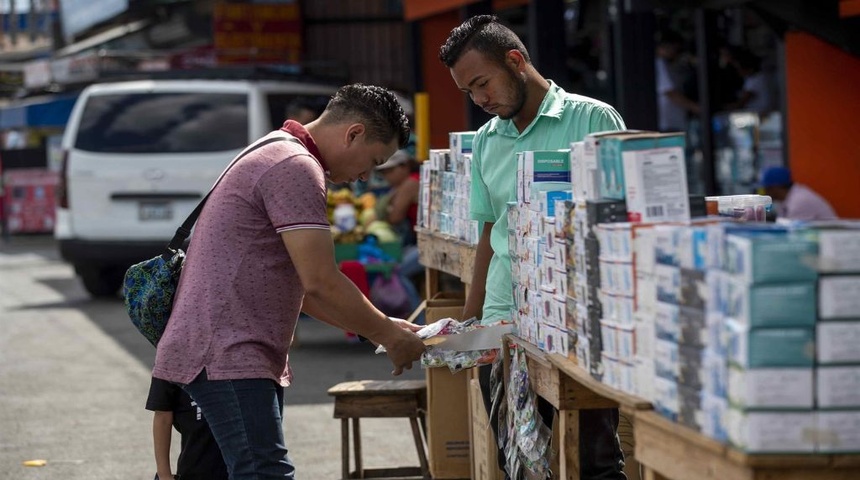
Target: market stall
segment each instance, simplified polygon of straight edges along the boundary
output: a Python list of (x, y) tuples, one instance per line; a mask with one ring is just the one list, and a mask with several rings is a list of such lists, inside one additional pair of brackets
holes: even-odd
[[(559, 411), (554, 443), (558, 458), (545, 453), (560, 478), (578, 479), (578, 409), (618, 407), (633, 423), (635, 446), (632, 452), (645, 479), (754, 478), (837, 479), (860, 478), (860, 358), (855, 347), (860, 334), (860, 230), (857, 222), (844, 221), (826, 224), (764, 224), (770, 199), (757, 196), (707, 198), (687, 195), (683, 158), (683, 135), (645, 133), (594, 135), (563, 153), (525, 152), (519, 159), (518, 201), (509, 205), (508, 218), (515, 308), (511, 319), (516, 333), (505, 337), (507, 397), (525, 388), (550, 402)], [(466, 219), (469, 155), (434, 150), (422, 170), (422, 212), (418, 243), (430, 286), (441, 271), (471, 282), (476, 237)], [(462, 400), (472, 410), (472, 478), (497, 478), (488, 454), (496, 445), (483, 439), (474, 419), (485, 413), (481, 402)], [(547, 165), (546, 155), (572, 173), (570, 184), (545, 188), (536, 182), (535, 165)], [(644, 161), (668, 174), (649, 178), (636, 162)], [(648, 199), (650, 188), (662, 191), (659, 205)], [(517, 431), (517, 414), (506, 419), (510, 432)], [(633, 162), (621, 161), (622, 152), (632, 152)], [(535, 454), (535, 450), (519, 452), (522, 459)]]

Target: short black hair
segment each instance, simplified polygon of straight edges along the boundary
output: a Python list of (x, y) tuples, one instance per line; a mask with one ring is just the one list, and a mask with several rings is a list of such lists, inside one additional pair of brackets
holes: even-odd
[(744, 49), (739, 49), (735, 54), (735, 60), (739, 67), (752, 71), (756, 71), (760, 70), (762, 61), (761, 58), (756, 55), (745, 47)]
[(684, 37), (676, 31), (669, 29), (665, 29), (658, 32), (657, 37), (657, 45), (674, 45), (680, 47), (684, 45)]
[(378, 86), (357, 83), (341, 87), (330, 100), (324, 111), (324, 118), (326, 122), (333, 123), (359, 121), (365, 125), (368, 139), (387, 143), (396, 138), (400, 148), (406, 147), (410, 133), (409, 121), (395, 95), (386, 89)]
[(519, 37), (510, 29), (499, 23), (498, 18), (493, 15), (479, 15), (470, 18), (452, 30), (439, 52), (439, 58), (448, 68), (452, 68), (466, 51), (474, 49), (500, 65), (504, 65), (506, 54), (511, 50), (518, 50), (523, 56), (527, 63), (531, 63), (530, 57), (526, 48)]

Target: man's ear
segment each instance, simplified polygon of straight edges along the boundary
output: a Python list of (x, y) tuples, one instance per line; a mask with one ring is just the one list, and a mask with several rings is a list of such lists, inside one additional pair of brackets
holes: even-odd
[(511, 49), (506, 53), (505, 60), (506, 64), (515, 71), (520, 72), (524, 71), (526, 63), (525, 59), (520, 51), (516, 49)]
[(361, 123), (354, 123), (349, 126), (346, 131), (345, 140), (345, 144), (348, 148), (355, 140), (364, 135), (365, 131), (365, 126)]

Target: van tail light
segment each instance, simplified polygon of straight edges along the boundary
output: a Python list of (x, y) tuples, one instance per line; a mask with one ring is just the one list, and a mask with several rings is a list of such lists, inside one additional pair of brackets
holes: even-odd
[(69, 209), (68, 192), (68, 182), (67, 178), (69, 150), (65, 150), (62, 152), (60, 176), (57, 191), (58, 208)]

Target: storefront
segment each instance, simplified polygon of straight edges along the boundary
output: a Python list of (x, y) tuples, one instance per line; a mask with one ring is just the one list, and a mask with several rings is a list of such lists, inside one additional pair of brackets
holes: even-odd
[(54, 226), (55, 188), (58, 182), (61, 161), (60, 142), (62, 133), (76, 99), (76, 95), (63, 95), (34, 98), (0, 109), (0, 170), (2, 174), (2, 219), (4, 235), (19, 233), (51, 233)]

